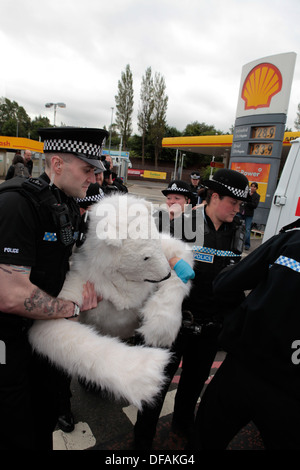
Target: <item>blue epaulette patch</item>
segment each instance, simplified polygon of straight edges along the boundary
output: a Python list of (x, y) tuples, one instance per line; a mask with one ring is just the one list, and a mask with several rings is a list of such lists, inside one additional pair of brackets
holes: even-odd
[(56, 233), (49, 232), (45, 232), (44, 235), (43, 240), (46, 241), (53, 242), (57, 241), (57, 238)]

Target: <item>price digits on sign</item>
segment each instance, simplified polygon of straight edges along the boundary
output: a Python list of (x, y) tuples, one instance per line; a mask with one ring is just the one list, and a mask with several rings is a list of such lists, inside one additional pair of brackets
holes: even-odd
[(250, 145), (250, 154), (255, 155), (271, 155), (272, 153), (273, 148), (273, 144), (255, 144), (257, 143)]
[(259, 127), (255, 127), (252, 129), (252, 133), (251, 137), (257, 139), (274, 139), (275, 137), (276, 126), (268, 126), (263, 127), (261, 126)]

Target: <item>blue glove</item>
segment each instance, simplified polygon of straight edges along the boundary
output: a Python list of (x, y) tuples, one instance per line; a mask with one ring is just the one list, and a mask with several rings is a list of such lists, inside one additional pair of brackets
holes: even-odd
[(189, 279), (194, 279), (195, 277), (195, 273), (194, 271), (187, 262), (182, 259), (181, 259), (175, 264), (174, 269), (178, 277), (185, 283), (187, 283)]

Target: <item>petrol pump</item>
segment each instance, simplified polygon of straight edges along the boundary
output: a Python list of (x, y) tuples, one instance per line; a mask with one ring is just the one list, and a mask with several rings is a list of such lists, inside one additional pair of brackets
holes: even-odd
[(234, 132), (230, 158), (229, 167), (244, 174), (248, 179), (250, 185), (253, 181), (258, 183), (258, 192), (260, 196), (260, 203), (254, 214), (253, 222), (264, 228), (266, 224), (278, 178), (288, 106), (296, 58), (295, 52), (291, 52), (267, 57), (250, 62), (243, 67), (236, 116)]

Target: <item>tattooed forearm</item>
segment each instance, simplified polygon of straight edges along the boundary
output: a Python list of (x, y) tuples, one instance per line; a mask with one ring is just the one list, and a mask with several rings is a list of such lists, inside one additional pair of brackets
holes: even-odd
[(72, 314), (72, 304), (69, 302), (54, 298), (50, 296), (46, 293), (40, 289), (36, 288), (31, 293), (30, 297), (26, 298), (24, 304), (25, 310), (32, 313), (38, 312), (45, 315), (49, 317), (55, 316), (59, 317), (68, 316), (68, 313)]
[(5, 268), (2, 266), (0, 266), (0, 270), (1, 270), (7, 274), (12, 274), (12, 268), (11, 270), (9, 266), (6, 268)]
[(11, 269), (12, 267), (13, 272), (17, 272), (21, 274), (25, 274), (29, 275), (31, 268), (24, 266), (10, 265)]
[(3, 264), (1, 267), (0, 265), (0, 270), (1, 270), (7, 274), (13, 274), (13, 272), (17, 272), (23, 274), (27, 274), (27, 276), (30, 272), (30, 268), (29, 267), (13, 265), (8, 265), (4, 268)]

